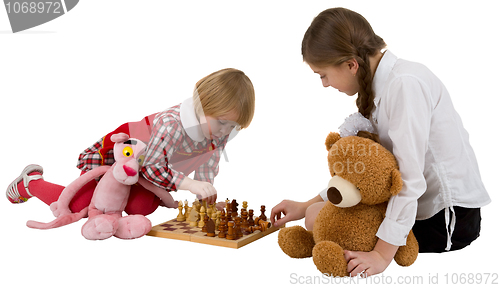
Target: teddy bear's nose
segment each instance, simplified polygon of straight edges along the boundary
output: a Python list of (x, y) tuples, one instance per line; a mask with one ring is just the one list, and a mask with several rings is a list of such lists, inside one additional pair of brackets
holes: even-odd
[(333, 187), (330, 187), (327, 191), (327, 196), (330, 202), (335, 205), (341, 203), (343, 198), (340, 192), (337, 188)]

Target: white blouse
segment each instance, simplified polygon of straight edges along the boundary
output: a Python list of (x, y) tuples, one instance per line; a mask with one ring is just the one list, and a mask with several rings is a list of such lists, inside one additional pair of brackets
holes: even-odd
[(444, 208), (446, 223), (450, 230), (447, 249), (451, 248), (451, 237), (455, 223), (454, 206), (473, 208), (481, 207), (491, 202), (481, 179), (476, 158), (469, 141), (469, 136), (453, 106), (449, 93), (441, 81), (427, 68), (420, 64), (399, 59), (387, 49), (377, 68), (373, 81), (374, 100), (376, 107), (372, 113), (371, 121), (379, 134), (382, 145), (394, 154), (398, 162), (404, 184), (401, 192), (389, 200), (385, 219), (376, 234), (379, 238), (393, 245), (401, 246), (406, 244), (406, 238), (415, 221), (430, 218)]

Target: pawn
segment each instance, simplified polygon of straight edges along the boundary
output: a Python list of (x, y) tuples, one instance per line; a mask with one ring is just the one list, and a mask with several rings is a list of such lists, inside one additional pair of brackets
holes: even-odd
[(199, 214), (200, 214), (200, 219), (198, 225), (199, 228), (203, 228), (204, 224), (205, 224), (204, 218), (206, 214), (205, 212), (206, 210), (204, 206), (201, 206)]
[(226, 230), (225, 223), (223, 222), (221, 222), (218, 227), (219, 232), (218, 237), (221, 238), (226, 238)]
[(241, 227), (241, 219), (240, 217), (236, 217), (235, 220), (235, 235), (236, 239), (237, 239), (243, 236), (242, 230)]
[(248, 213), (247, 211), (242, 209), (241, 216), (242, 220), (241, 223), (241, 227), (244, 229), (248, 228), (250, 226), (247, 217), (248, 219)]
[(247, 201), (243, 201), (242, 204), (242, 210), (243, 208), (246, 212), (248, 206), (248, 202)]
[(249, 209), (248, 220), (249, 226), (253, 226), (254, 224), (254, 211), (253, 209)]
[(234, 224), (236, 224), (232, 221), (228, 222), (228, 229), (226, 237), (226, 239), (230, 240), (234, 240), (236, 237), (235, 238)]
[(262, 230), (263, 232), (267, 230), (267, 229), (271, 227), (271, 223), (269, 221), (263, 220), (259, 220), (258, 225), (262, 228), (261, 232)]
[(183, 202), (181, 201), (178, 202), (178, 206), (179, 214), (177, 216), (177, 221), (180, 222), (184, 222), (186, 219), (185, 215), (183, 213)]
[(262, 220), (267, 221), (267, 218), (265, 214), (264, 214), (266, 210), (266, 209), (265, 205), (261, 205), (261, 215), (258, 217)]

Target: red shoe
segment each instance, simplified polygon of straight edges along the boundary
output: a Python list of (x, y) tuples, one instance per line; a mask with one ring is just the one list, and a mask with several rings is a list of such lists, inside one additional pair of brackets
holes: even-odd
[[(6, 191), (6, 195), (8, 200), (12, 203), (22, 203), (26, 202), (29, 198), (33, 197), (28, 188), (29, 181), (43, 179), (43, 169), (40, 165), (32, 164), (25, 167), (20, 176), (17, 177), (8, 187)], [(18, 190), (18, 186), (22, 180), (23, 182), (25, 191), (26, 191), (28, 198), (22, 196)], [(35, 172), (41, 174), (28, 175)]]

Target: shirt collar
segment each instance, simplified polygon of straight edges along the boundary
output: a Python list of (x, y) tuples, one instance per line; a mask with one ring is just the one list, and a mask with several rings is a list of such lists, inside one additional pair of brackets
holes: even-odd
[(202, 131), (200, 123), (196, 115), (194, 108), (193, 100), (192, 98), (188, 98), (181, 103), (180, 108), (180, 117), (181, 123), (184, 129), (188, 135), (191, 139), (197, 142), (202, 142), (205, 138)]
[(387, 82), (387, 80), (398, 58), (390, 50), (386, 50), (381, 60), (380, 61), (375, 73), (372, 84), (373, 90), (375, 94), (374, 104), (378, 107), (381, 97), (381, 92)]

